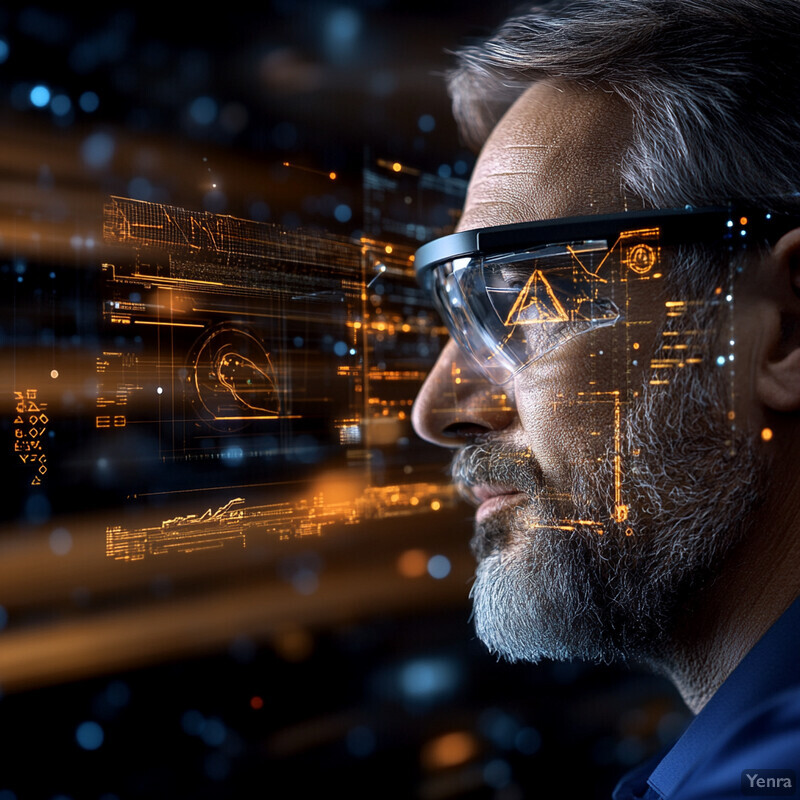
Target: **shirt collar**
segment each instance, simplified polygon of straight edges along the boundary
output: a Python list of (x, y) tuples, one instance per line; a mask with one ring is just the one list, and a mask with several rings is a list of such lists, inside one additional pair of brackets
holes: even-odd
[(715, 746), (721, 732), (763, 700), (800, 683), (796, 662), (800, 629), (800, 598), (798, 598), (761, 638), (723, 683), (652, 773), (648, 781), (649, 786), (665, 799), (670, 797), (689, 773), (710, 754), (710, 750)]

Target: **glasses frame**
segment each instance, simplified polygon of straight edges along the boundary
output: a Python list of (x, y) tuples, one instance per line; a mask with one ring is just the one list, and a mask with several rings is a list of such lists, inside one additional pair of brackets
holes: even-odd
[(420, 285), (430, 289), (430, 273), (440, 264), (460, 258), (498, 255), (566, 241), (604, 239), (615, 241), (620, 234), (641, 227), (658, 227), (660, 245), (672, 245), (696, 242), (727, 242), (741, 249), (760, 236), (771, 243), (800, 223), (800, 211), (772, 211), (770, 207), (731, 202), (725, 205), (632, 211), (601, 215), (580, 216), (473, 229), (447, 235), (422, 245), (415, 253), (415, 272)]
[(614, 243), (627, 233), (657, 229), (659, 247), (702, 242), (716, 244), (732, 252), (773, 243), (782, 235), (800, 224), (800, 211), (783, 200), (757, 205), (752, 202), (729, 202), (724, 205), (647, 210), (555, 219), (468, 230), (441, 237), (420, 247), (415, 254), (415, 269), (418, 282), (435, 297), (435, 302), (453, 338), (492, 383), (502, 385), (528, 364), (522, 365), (508, 377), (497, 379), (462, 340), (456, 328), (455, 318), (439, 305), (443, 302), (433, 290), (432, 281), (435, 269), (460, 259), (475, 259), (479, 263), (488, 258), (506, 255), (510, 257), (540, 247), (574, 241), (604, 240)]

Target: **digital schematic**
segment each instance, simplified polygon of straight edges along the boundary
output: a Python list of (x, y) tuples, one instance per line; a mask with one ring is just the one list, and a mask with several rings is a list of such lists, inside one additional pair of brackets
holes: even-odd
[[(169, 551), (190, 551), (244, 542), (255, 533), (282, 537), (318, 534), (335, 523), (349, 525), (390, 515), (428, 513), (455, 504), (455, 495), (440, 472), (436, 482), (422, 481), (428, 468), (408, 452), (411, 403), (447, 333), (414, 279), (412, 247), (367, 237), (353, 240), (113, 196), (105, 206), (104, 237), (119, 256), (103, 263), (102, 321), (109, 339), (123, 346), (103, 350), (96, 356), (97, 388), (96, 429), (114, 451), (142, 451), (142, 438), (174, 476), (191, 470), (193, 492), (202, 487), (220, 501), (197, 513), (195, 500), (156, 527), (107, 526), (107, 554), (114, 559), (132, 560)], [(331, 468), (345, 468), (358, 486), (346, 501), (335, 502), (310, 489), (305, 495), (299, 486)], [(184, 491), (167, 479), (168, 486), (143, 485), (128, 496), (134, 505), (156, 496), (174, 501)], [(220, 471), (226, 475), (225, 494), (220, 497)]]

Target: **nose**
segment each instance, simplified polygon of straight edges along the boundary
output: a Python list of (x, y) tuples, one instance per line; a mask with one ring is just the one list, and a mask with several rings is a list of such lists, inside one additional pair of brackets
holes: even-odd
[(420, 437), (435, 444), (452, 448), (461, 446), (474, 436), (502, 430), (510, 425), (516, 417), (516, 411), (511, 394), (513, 381), (506, 386), (496, 386), (487, 381), (469, 362), (451, 339), (442, 352), (419, 392), (412, 410), (412, 422), (415, 430)]

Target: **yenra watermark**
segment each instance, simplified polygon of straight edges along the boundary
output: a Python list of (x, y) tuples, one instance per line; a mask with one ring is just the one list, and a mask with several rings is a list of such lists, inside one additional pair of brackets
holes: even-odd
[(795, 770), (785, 769), (751, 769), (742, 771), (741, 778), (741, 792), (743, 796), (777, 797), (795, 796), (797, 783)]

